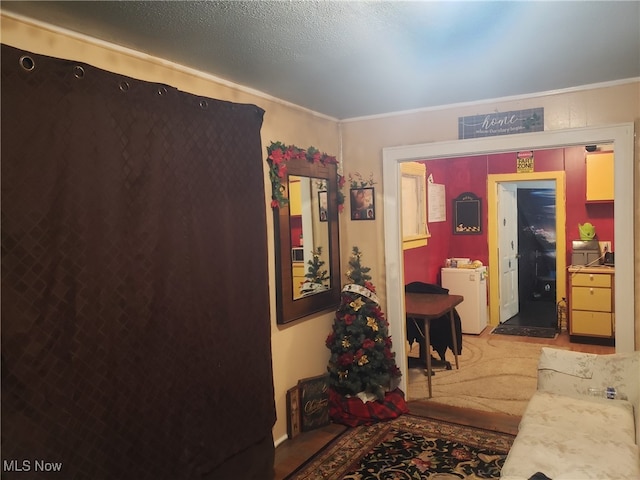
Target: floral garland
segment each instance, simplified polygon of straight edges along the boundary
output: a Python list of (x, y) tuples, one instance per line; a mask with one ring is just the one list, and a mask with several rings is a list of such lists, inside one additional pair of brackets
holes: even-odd
[(348, 178), (351, 189), (360, 189), (375, 185), (376, 182), (373, 179), (373, 173), (371, 173), (369, 179), (365, 180), (362, 175), (358, 172), (354, 172), (353, 174), (349, 173)]
[[(293, 159), (305, 159), (311, 163), (320, 163), (324, 165), (331, 164), (338, 164), (336, 157), (322, 152), (312, 146), (305, 150), (293, 145), (286, 146), (281, 142), (272, 142), (267, 149), (268, 155), (267, 162), (270, 164), (269, 175), (272, 185), (272, 195), (271, 208), (278, 208), (288, 204), (288, 199), (284, 196), (285, 188), (282, 184), (282, 180), (287, 177), (287, 162)], [(344, 177), (338, 174), (338, 208), (340, 212), (344, 209), (344, 195), (341, 190), (344, 185), (345, 181)]]

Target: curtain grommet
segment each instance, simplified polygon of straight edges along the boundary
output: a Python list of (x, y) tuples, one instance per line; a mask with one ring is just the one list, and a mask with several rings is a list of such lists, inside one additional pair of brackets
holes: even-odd
[(84, 67), (77, 65), (73, 67), (73, 75), (78, 79), (83, 79), (85, 75)]
[(31, 57), (27, 55), (24, 55), (19, 58), (19, 63), (23, 70), (30, 72), (34, 70), (35, 68), (35, 62), (32, 57)]

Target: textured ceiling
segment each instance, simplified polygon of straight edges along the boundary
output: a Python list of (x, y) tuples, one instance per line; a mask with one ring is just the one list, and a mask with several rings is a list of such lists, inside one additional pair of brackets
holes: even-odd
[(155, 56), (163, 58), (263, 92), (335, 118), (342, 119), (547, 91), (640, 77), (640, 2), (399, 2), (329, 1), (315, 2), (226, 1), (138, 2), (128, 1), (94, 2), (14, 2), (2, 1), (1, 10), (16, 13)]

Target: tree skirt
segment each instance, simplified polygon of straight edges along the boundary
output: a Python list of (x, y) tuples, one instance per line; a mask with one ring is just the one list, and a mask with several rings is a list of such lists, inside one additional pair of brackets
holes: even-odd
[(363, 402), (359, 397), (353, 397), (347, 398), (337, 393), (333, 390), (329, 388), (329, 399), (330, 417), (334, 422), (353, 427), (359, 425), (370, 425), (377, 422), (390, 420), (396, 418), (409, 411), (405, 401), (404, 394), (399, 388), (386, 393), (383, 401), (377, 401)]
[(512, 435), (494, 432), (411, 415), (403, 415), (393, 420), (368, 426), (360, 426), (348, 429), (301, 467), (289, 476), (286, 480), (337, 479), (352, 480), (370, 478), (426, 479), (435, 474), (441, 474), (436, 478), (477, 479), (498, 479), (505, 459), (514, 439)]

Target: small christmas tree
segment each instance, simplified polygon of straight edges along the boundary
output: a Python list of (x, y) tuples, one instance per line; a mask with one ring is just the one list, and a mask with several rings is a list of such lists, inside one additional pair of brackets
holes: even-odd
[(376, 399), (382, 401), (385, 396), (385, 392), (393, 388), (392, 384), (401, 374), (395, 362), (395, 355), (391, 350), (392, 345), (391, 338), (388, 334), (388, 324), (380, 307), (371, 278), (368, 274), (370, 268), (361, 266), (361, 252), (355, 246), (350, 260), (347, 276), (351, 283), (343, 288), (340, 305), (337, 311), (332, 330), (326, 340), (326, 346), (332, 351), (328, 367), (330, 387), (340, 395), (349, 396), (364, 394), (374, 395)]
[(316, 293), (327, 288), (326, 282), (330, 279), (329, 278), (327, 269), (321, 270), (325, 262), (320, 259), (322, 252), (322, 247), (318, 246), (316, 250), (311, 250), (312, 258), (307, 262), (308, 266), (307, 272), (305, 275), (305, 280), (301, 285), (301, 293), (304, 295), (312, 293)]
[(349, 269), (346, 274), (347, 278), (349, 279), (351, 284), (355, 284), (364, 286), (375, 293), (375, 287), (370, 283), (371, 277), (368, 273), (372, 270), (368, 267), (361, 266), (361, 258), (362, 254), (357, 246), (354, 246), (349, 262)]
[(326, 269), (320, 270), (325, 263), (323, 260), (319, 260), (322, 254), (322, 247), (318, 246), (316, 250), (311, 251), (312, 255), (312, 259), (307, 262), (308, 266), (308, 270), (305, 276), (311, 283), (315, 283), (325, 285), (325, 282), (329, 280), (328, 272)]

